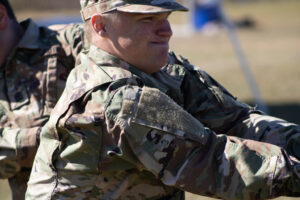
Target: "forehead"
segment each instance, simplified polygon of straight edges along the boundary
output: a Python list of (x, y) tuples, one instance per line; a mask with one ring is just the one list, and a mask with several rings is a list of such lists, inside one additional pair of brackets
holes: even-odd
[(171, 12), (153, 13), (132, 13), (128, 12), (116, 11), (118, 12), (120, 16), (126, 16), (134, 18), (147, 17), (152, 16), (150, 17), (159, 18), (164, 18), (168, 17), (171, 13)]

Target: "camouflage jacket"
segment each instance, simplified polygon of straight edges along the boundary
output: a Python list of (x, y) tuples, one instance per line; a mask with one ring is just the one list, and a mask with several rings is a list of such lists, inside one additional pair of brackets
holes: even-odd
[[(82, 27), (79, 25), (70, 25), (57, 32), (48, 29), (44, 27), (39, 27), (31, 20), (29, 19), (20, 23), (25, 32), (20, 41), (7, 58), (4, 66), (0, 68), (0, 156), (0, 178), (12, 178), (22, 170), (20, 169), (31, 168), (32, 164), (37, 148), (37, 135), (39, 130), (47, 121), (51, 112), (64, 89), (66, 79), (69, 73), (75, 64), (75, 59), (81, 50), (82, 46), (81, 41)], [(29, 179), (29, 172), (26, 178)], [(26, 184), (26, 180), (23, 184)]]
[[(244, 131), (243, 135), (258, 135), (265, 127), (255, 125), (246, 129), (251, 113), (258, 119), (253, 109), (237, 101), (222, 87), (204, 72), (197, 70), (185, 60), (177, 58), (174, 54), (170, 54), (170, 63), (160, 71), (151, 75), (147, 75), (125, 62), (91, 45), (90, 52), (81, 55), (81, 65), (74, 69), (68, 78), (65, 91), (54, 109), (47, 124), (43, 127), (41, 141), (34, 163), (25, 199), (163, 199), (184, 199), (183, 191), (226, 199), (264, 199), (283, 195), (300, 196), (300, 180), (297, 174), (298, 160), (288, 156), (285, 150), (274, 145), (228, 136), (220, 133), (234, 132), (232, 128)], [(272, 127), (272, 122), (266, 122)]]

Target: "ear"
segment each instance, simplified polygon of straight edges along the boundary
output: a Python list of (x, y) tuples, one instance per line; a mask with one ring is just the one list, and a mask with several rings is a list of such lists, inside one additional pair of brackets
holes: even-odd
[(103, 21), (103, 17), (102, 16), (98, 14), (94, 14), (91, 18), (91, 24), (93, 28), (94, 31), (98, 34), (102, 36), (105, 36), (106, 32), (105, 25)]
[(0, 5), (0, 30), (2, 30), (6, 29), (7, 25), (8, 27), (9, 19), (6, 8), (1, 4)]

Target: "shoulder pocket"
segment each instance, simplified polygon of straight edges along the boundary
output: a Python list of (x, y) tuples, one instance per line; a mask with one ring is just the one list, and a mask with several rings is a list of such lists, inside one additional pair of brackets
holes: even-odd
[(125, 91), (124, 100), (122, 106), (121, 113), (118, 115), (119, 123), (125, 127), (130, 129), (132, 126), (126, 123), (129, 122), (137, 124), (149, 129), (154, 129), (170, 133), (184, 139), (188, 139), (192, 140), (197, 141), (201, 144), (205, 145), (208, 139), (209, 135), (205, 128), (201, 123), (179, 106), (179, 105), (166, 95), (160, 91), (156, 89), (145, 87), (141, 89), (137, 89), (140, 91), (136, 91), (136, 88), (127, 88)]

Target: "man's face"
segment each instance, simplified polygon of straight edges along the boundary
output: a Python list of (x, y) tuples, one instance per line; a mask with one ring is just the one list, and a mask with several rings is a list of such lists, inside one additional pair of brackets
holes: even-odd
[(169, 48), (169, 41), (172, 35), (172, 31), (168, 19), (170, 13), (148, 14), (136, 14), (121, 12), (119, 12), (114, 22), (104, 27), (108, 34), (113, 48), (111, 53), (149, 74), (157, 71), (167, 63), (168, 52)]

